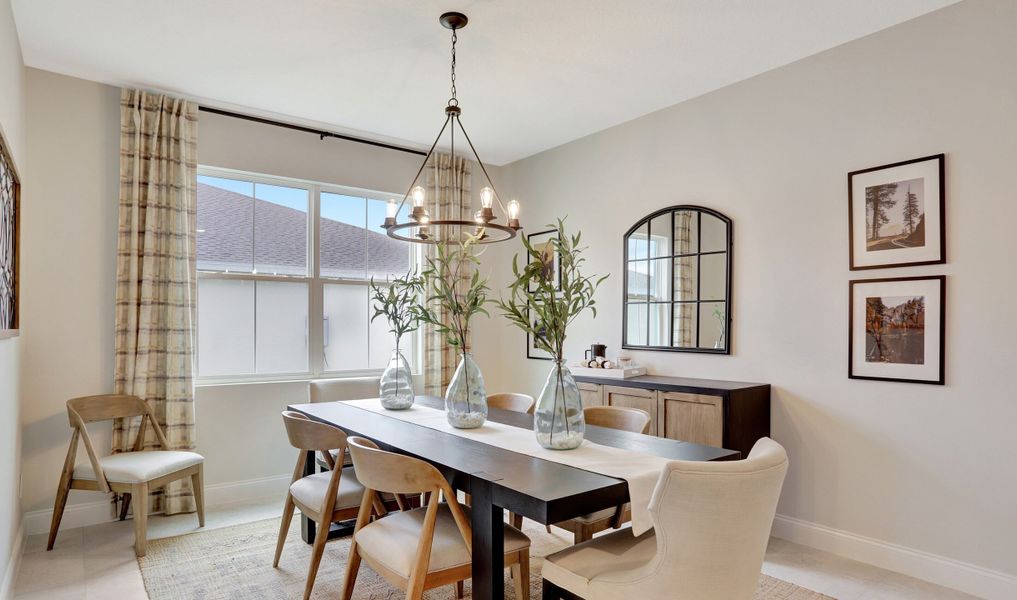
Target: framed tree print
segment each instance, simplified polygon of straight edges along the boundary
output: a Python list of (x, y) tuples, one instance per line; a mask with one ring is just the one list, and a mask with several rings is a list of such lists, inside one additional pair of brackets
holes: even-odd
[[(560, 262), (560, 258), (552, 241), (558, 238), (558, 231), (554, 229), (540, 232), (527, 235), (527, 239), (533, 249), (539, 252), (541, 257), (542, 269), (543, 276), (546, 280), (555, 283), (555, 289), (560, 291), (561, 287)], [(527, 252), (527, 265), (532, 261), (532, 257)], [(532, 287), (528, 291), (535, 291)]]
[(19, 181), (4, 140), (0, 136), (0, 339), (11, 337), (18, 335), (19, 327), (19, 224), (20, 219), (19, 192)]
[(944, 385), (945, 347), (945, 276), (928, 276), (857, 280), (850, 282), (849, 314), (849, 378)]
[(850, 269), (857, 270), (945, 263), (945, 154), (931, 156), (852, 172), (848, 174), (849, 209)]

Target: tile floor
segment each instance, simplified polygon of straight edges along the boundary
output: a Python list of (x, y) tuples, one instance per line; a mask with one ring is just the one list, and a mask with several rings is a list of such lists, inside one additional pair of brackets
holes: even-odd
[[(148, 598), (133, 552), (133, 523), (126, 521), (61, 531), (53, 552), (45, 552), (46, 535), (33, 535), (28, 538), (15, 589), (14, 600), (144, 600)], [(763, 568), (764, 573), (843, 600), (900, 600), (969, 599), (974, 597), (919, 580), (778, 539), (772, 538)], [(206, 522), (208, 529), (271, 518), (279, 514), (279, 502), (272, 500), (209, 507)], [(196, 518), (191, 514), (169, 517), (154, 516), (149, 519), (149, 539), (185, 534), (197, 530)]]

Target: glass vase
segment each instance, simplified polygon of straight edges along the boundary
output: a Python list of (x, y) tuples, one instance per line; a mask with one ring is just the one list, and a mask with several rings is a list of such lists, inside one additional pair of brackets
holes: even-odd
[(414, 404), (414, 394), (411, 370), (407, 360), (397, 348), (393, 352), (389, 362), (382, 374), (380, 381), (380, 401), (383, 408), (391, 410), (402, 410), (407, 409)]
[(456, 428), (467, 429), (476, 428), (482, 426), (486, 420), (488, 412), (485, 388), (482, 373), (470, 354), (464, 352), (446, 391), (445, 398), (446, 417), (449, 424)]
[(579, 389), (571, 372), (563, 360), (557, 360), (553, 365), (538, 399), (535, 410), (534, 429), (538, 443), (545, 448), (556, 450), (569, 450), (579, 447), (584, 440), (585, 424), (582, 402)]

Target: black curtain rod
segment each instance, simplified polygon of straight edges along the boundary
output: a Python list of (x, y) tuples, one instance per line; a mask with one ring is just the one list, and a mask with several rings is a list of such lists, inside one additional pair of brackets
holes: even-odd
[(220, 115), (303, 132), (318, 135), (321, 140), (327, 138), (335, 138), (417, 155), (426, 156), (426, 152), (389, 144), (311, 128), (277, 121), (265, 118), (248, 115), (205, 106), (199, 106), (200, 111), (207, 112)]

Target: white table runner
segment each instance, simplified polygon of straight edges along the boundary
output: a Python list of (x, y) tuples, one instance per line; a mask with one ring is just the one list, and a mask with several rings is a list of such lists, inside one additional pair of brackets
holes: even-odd
[(382, 408), (379, 398), (344, 402), (349, 405), (386, 416), (484, 443), (507, 450), (616, 478), (623, 479), (627, 482), (631, 505), (633, 534), (637, 536), (653, 528), (648, 508), (656, 483), (663, 468), (670, 460), (654, 455), (601, 445), (585, 440), (580, 447), (573, 450), (548, 450), (538, 444), (532, 430), (525, 429), (491, 421), (476, 429), (457, 429), (448, 424), (444, 411), (419, 405), (400, 411), (392, 411)]

